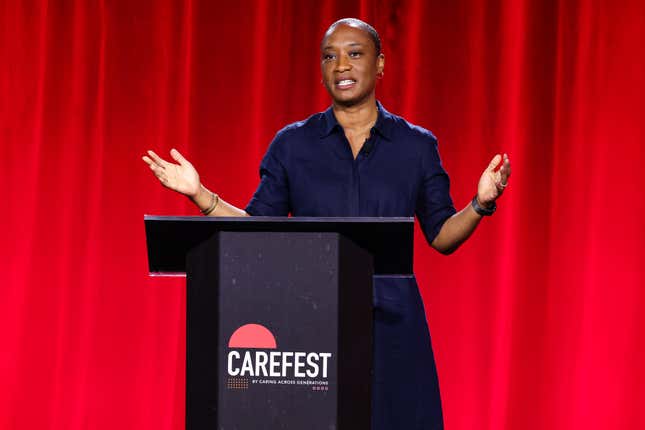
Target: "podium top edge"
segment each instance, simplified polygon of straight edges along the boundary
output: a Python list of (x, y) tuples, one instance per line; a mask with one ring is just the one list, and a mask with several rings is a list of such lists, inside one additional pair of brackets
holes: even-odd
[(251, 223), (255, 222), (284, 223), (344, 223), (414, 223), (414, 217), (270, 217), (260, 216), (238, 217), (216, 217), (194, 216), (172, 216), (150, 215), (145, 214), (144, 221), (175, 221), (198, 222), (220, 222)]
[(403, 274), (412, 273), (414, 229), (414, 218), (408, 217), (224, 217), (144, 215), (148, 256), (149, 273), (159, 276), (175, 276), (186, 272), (186, 257), (190, 251), (219, 232), (287, 233), (336, 233), (352, 241), (357, 245), (371, 253), (374, 258), (374, 269), (376, 274)]

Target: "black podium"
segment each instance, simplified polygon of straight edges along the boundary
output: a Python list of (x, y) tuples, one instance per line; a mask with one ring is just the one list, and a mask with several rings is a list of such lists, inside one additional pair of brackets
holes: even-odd
[(412, 273), (413, 220), (409, 218), (226, 218), (145, 216), (150, 274), (155, 275), (187, 274), (187, 330), (186, 429), (370, 429), (372, 355), (372, 276)]

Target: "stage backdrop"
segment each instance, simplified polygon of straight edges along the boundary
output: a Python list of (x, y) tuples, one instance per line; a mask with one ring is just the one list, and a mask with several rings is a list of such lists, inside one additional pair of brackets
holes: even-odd
[(149, 147), (164, 155), (174, 146), (196, 164), (206, 184), (234, 204), (244, 207), (258, 183), (258, 163), (277, 129), (330, 105), (319, 76), (319, 41), (326, 27), (336, 19), (353, 15), (370, 21), (381, 33), (386, 57), (385, 75), (376, 93), (387, 109), (436, 132), (457, 207), (464, 207), (475, 193), (478, 177), (495, 152), (509, 152), (514, 175), (497, 211), (455, 255), (444, 257), (431, 250), (417, 233), (415, 265), (425, 303), (438, 365), (447, 428), (451, 430), (645, 429), (645, 364), (644, 193), (645, 7), (641, 0), (536, 1), (255, 1), (1, 0), (0, 7), (0, 176), (2, 185), (0, 279), (0, 429), (182, 429), (184, 417), (185, 293), (183, 279), (152, 279), (147, 276), (143, 214), (198, 214), (186, 199), (162, 188), (140, 158)]

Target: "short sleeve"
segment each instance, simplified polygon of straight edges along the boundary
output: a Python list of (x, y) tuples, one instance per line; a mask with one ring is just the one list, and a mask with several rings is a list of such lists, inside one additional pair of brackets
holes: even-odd
[(287, 216), (290, 211), (288, 178), (284, 164), (283, 143), (280, 132), (278, 133), (270, 145), (260, 165), (260, 182), (252, 198), (246, 208), (246, 212), (253, 216)]
[(450, 194), (450, 184), (449, 177), (442, 165), (439, 154), (437, 142), (434, 137), (430, 136), (428, 144), (424, 146), (421, 159), (422, 167), (422, 180), (417, 202), (416, 207), (416, 214), (428, 243), (431, 244), (440, 231), (445, 221), (450, 217), (456, 213)]

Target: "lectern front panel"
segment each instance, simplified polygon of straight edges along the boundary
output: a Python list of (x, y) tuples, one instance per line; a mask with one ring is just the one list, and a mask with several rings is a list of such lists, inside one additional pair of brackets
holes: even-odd
[(363, 250), (336, 233), (220, 232), (188, 255), (187, 429), (330, 429), (369, 428), (370, 407), (372, 264), (371, 257)]

